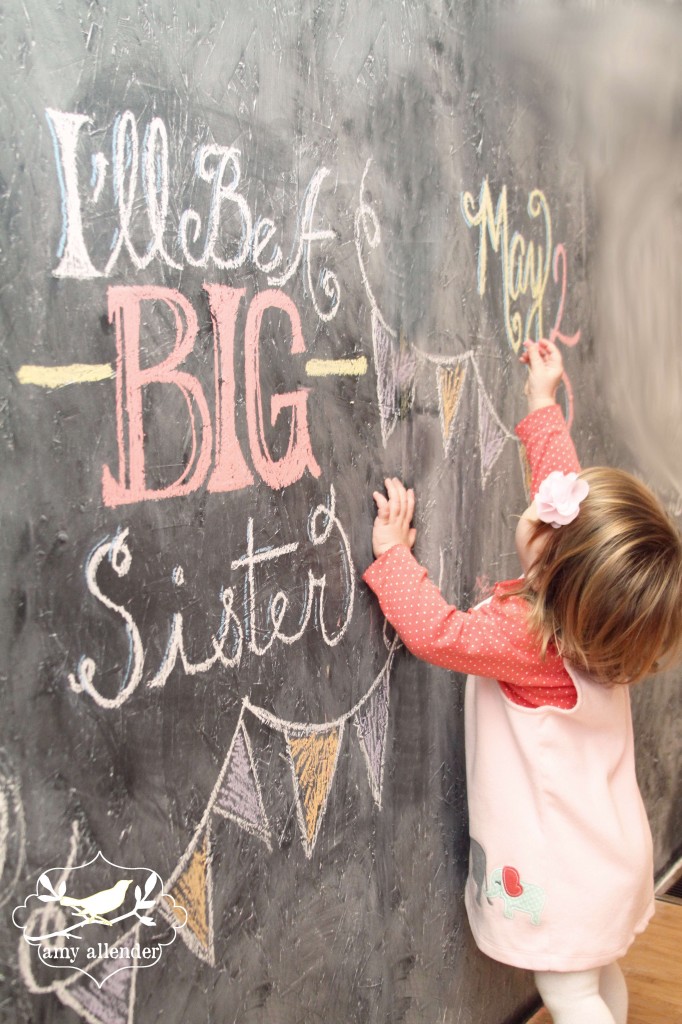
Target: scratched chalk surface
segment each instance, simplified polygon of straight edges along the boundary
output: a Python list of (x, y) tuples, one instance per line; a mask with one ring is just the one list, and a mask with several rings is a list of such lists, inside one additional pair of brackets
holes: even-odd
[[(674, 512), (680, 513), (679, 432), (679, 163), (672, 123), (682, 92), (670, 45), (678, 24), (634, 20), (614, 34), (585, 22), (520, 17), (506, 4), (430, 0), (132, 3), (9, 1), (0, 13), (0, 314), (1, 576), (0, 589), (0, 947), (3, 1020), (132, 1024), (215, 1021), (500, 1024), (518, 1014), (531, 995), (530, 979), (487, 960), (472, 948), (462, 900), (468, 850), (461, 679), (414, 662), (398, 644), (360, 578), (371, 557), (372, 492), (386, 475), (401, 475), (417, 492), (418, 555), (450, 600), (468, 607), (517, 570), (513, 554), (514, 516), (525, 508), (528, 473), (512, 428), (523, 413), (523, 372), (517, 357), (523, 338), (553, 337), (563, 348), (566, 372), (560, 398), (584, 463), (621, 460), (655, 486)], [(659, 870), (680, 850), (679, 674), (671, 673), (635, 698), (642, 785), (653, 824)], [(134, 898), (158, 921), (160, 957), (108, 975), (113, 957), (151, 927), (113, 902), (124, 867), (164, 884)], [(75, 910), (98, 938), (89, 964), (26, 942), (12, 911), (29, 897), (41, 903), (21, 926), (52, 936)], [(659, 59), (638, 77), (637, 108), (650, 142), (626, 176), (628, 89), (628, 46), (644, 31)], [(99, 921), (88, 917), (87, 884), (102, 898)], [(613, 103), (588, 104), (591, 77)], [(100, 917), (120, 909), (118, 932)]]

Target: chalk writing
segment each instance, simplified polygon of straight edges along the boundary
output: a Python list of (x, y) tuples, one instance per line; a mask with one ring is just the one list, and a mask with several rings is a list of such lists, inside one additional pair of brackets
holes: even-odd
[[(193, 305), (178, 290), (153, 286), (115, 286), (108, 290), (109, 320), (115, 324), (117, 346), (116, 407), (119, 466), (118, 480), (104, 465), (102, 482), (104, 503), (111, 507), (143, 501), (188, 495), (199, 488), (207, 479), (211, 463), (213, 429), (207, 400), (199, 380), (180, 366), (192, 350), (198, 333), (198, 319)], [(268, 289), (255, 296), (249, 305), (244, 333), (246, 416), (252, 463), (263, 481), (273, 488), (283, 488), (299, 480), (307, 469), (316, 478), (322, 473), (313, 453), (307, 418), (307, 389), (270, 396), (270, 421), (274, 426), (283, 412), (290, 412), (288, 448), (282, 458), (273, 460), (265, 439), (265, 422), (260, 376), (260, 339), (263, 316), (270, 308), (285, 313), (291, 327), (291, 352), (294, 356), (306, 351), (300, 318), (293, 300), (277, 289)], [(212, 317), (216, 369), (215, 430), (216, 460), (207, 486), (210, 492), (232, 491), (252, 485), (255, 479), (243, 456), (236, 435), (234, 353), (235, 327), (238, 311), (247, 290), (218, 285), (204, 285)], [(180, 477), (164, 487), (149, 487), (146, 478), (142, 410), (144, 389), (154, 383), (173, 387), (183, 396), (191, 430), (191, 453)], [(176, 328), (172, 351), (162, 362), (142, 368), (140, 361), (142, 305), (164, 306), (171, 311)]]
[[(453, 357), (432, 356), (409, 342), (389, 325), (381, 312), (369, 282), (363, 251), (365, 244), (372, 251), (381, 243), (381, 227), (377, 214), (365, 197), (365, 183), (371, 164), (368, 159), (362, 178), (355, 222), (355, 243), (362, 280), (370, 305), (377, 394), (382, 440), (385, 448), (400, 418), (408, 413), (415, 399), (415, 382), (419, 364), (425, 362), (435, 364), (439, 415), (444, 454), (448, 455), (469, 362), (473, 366), (478, 396), (478, 434), (481, 480), (484, 488), (507, 439), (516, 439), (498, 415), (483, 382), (473, 349)], [(542, 303), (549, 267), (539, 248), (537, 258), (532, 241), (527, 247), (521, 236), (514, 236), (510, 243), (512, 256), (511, 264), (516, 276), (508, 292), (514, 300), (531, 288), (531, 294), (538, 292), (528, 314), (527, 325), (535, 318), (541, 328)], [(472, 213), (473, 222), (481, 224), (481, 239), (479, 251), (479, 290), (484, 293), (487, 267), (487, 230), (496, 252), (504, 241), (504, 254), (508, 244), (506, 188), (499, 199), (497, 211), (493, 214), (489, 188), (486, 180), (482, 188), (478, 213)], [(552, 336), (573, 345), (580, 335), (568, 340), (557, 331), (563, 312), (566, 263), (564, 246), (557, 246), (553, 262), (554, 278), (558, 283), (558, 268), (561, 261), (563, 276), (562, 300)], [(544, 213), (548, 248), (551, 244), (551, 216), (544, 196), (537, 190), (529, 198), (529, 209), (534, 217)], [(572, 411), (572, 394), (568, 377), (563, 375), (569, 400), (569, 425)], [(468, 210), (474, 203), (469, 193), (463, 193), (462, 206)], [(503, 260), (504, 273), (509, 275), (508, 261)], [(537, 272), (542, 258), (542, 278)], [(510, 315), (510, 323), (518, 321)]]
[(370, 284), (362, 245), (367, 244), (370, 250), (377, 249), (381, 243), (381, 226), (377, 215), (370, 203), (365, 199), (366, 180), (372, 161), (370, 157), (366, 163), (360, 185), (358, 206), (355, 214), (354, 234), (357, 258), (363, 284), (371, 306), (373, 321), (378, 321), (382, 328), (391, 336), (395, 337), (397, 332), (388, 324), (381, 312)]
[[(220, 629), (210, 640), (211, 653), (201, 662), (192, 662), (186, 653), (183, 612), (175, 612), (171, 618), (168, 641), (160, 666), (147, 682), (149, 688), (163, 687), (179, 660), (186, 675), (203, 674), (215, 666), (232, 669), (240, 665), (245, 647), (253, 656), (262, 657), (277, 642), (290, 646), (301, 639), (312, 621), (326, 646), (335, 647), (346, 633), (353, 614), (355, 594), (355, 574), (348, 537), (336, 513), (336, 497), (332, 486), (327, 501), (311, 511), (308, 521), (308, 536), (314, 547), (325, 546), (332, 534), (336, 535), (340, 560), (339, 573), (342, 586), (340, 606), (333, 609), (334, 629), (327, 624), (326, 573), (318, 577), (310, 568), (303, 584), (302, 606), (292, 607), (290, 596), (282, 589), (271, 595), (264, 621), (259, 613), (257, 598), (263, 591), (262, 568), (266, 574), (281, 560), (299, 551), (299, 541), (276, 547), (255, 549), (253, 518), (248, 518), (246, 552), (231, 562), (231, 571), (243, 573), (244, 609), (240, 618), (235, 607), (235, 588), (224, 586), (220, 595), (222, 614)], [(97, 545), (86, 561), (85, 576), (89, 592), (125, 626), (129, 650), (128, 670), (117, 694), (109, 698), (96, 686), (97, 663), (91, 658), (83, 656), (75, 673), (68, 675), (72, 691), (88, 694), (100, 707), (118, 708), (131, 697), (143, 679), (146, 654), (140, 628), (129, 610), (104, 593), (100, 570), (106, 560), (119, 578), (127, 577), (133, 561), (128, 528)], [(178, 566), (173, 574), (176, 586), (183, 586), (184, 574)], [(297, 623), (291, 633), (284, 630), (286, 615)], [(294, 589), (299, 590), (298, 580)]]
[[(538, 340), (543, 336), (543, 302), (549, 276), (552, 247), (552, 227), (550, 210), (544, 193), (536, 188), (529, 193), (527, 208), (530, 218), (539, 222), (543, 230), (543, 244), (532, 239), (528, 240), (517, 230), (510, 236), (507, 190), (503, 185), (494, 210), (489, 184), (485, 178), (477, 201), (469, 191), (461, 193), (461, 207), (464, 220), (469, 227), (479, 227), (478, 262), (478, 291), (481, 296), (486, 293), (488, 260), (488, 239), (494, 252), (499, 253), (502, 275), (502, 297), (505, 328), (508, 341), (514, 351), (518, 351), (523, 341), (533, 336)], [(521, 311), (512, 307), (522, 298), (530, 298), (524, 321)]]
[(554, 324), (550, 331), (549, 337), (550, 341), (559, 341), (568, 346), (572, 346), (578, 343), (581, 334), (580, 330), (569, 336), (563, 334), (560, 330), (563, 317), (567, 286), (567, 262), (564, 244), (558, 244), (555, 249), (553, 260), (553, 279), (555, 283), (559, 284), (559, 264), (561, 264), (561, 296)]
[[(137, 119), (129, 109), (119, 114), (113, 122), (111, 163), (100, 149), (91, 154), (92, 180), (84, 183), (78, 170), (87, 149), (92, 119), (85, 115), (46, 108), (46, 114), (52, 137), (61, 196), (61, 233), (57, 249), (59, 262), (53, 271), (54, 277), (84, 280), (112, 275), (124, 253), (134, 270), (144, 270), (153, 260), (177, 270), (184, 266), (233, 270), (246, 266), (266, 275), (269, 286), (281, 287), (303, 267), (307, 289), (318, 317), (325, 322), (333, 319), (339, 308), (341, 290), (338, 277), (327, 265), (315, 271), (316, 247), (336, 241), (335, 231), (317, 226), (317, 205), (329, 168), (317, 168), (303, 196), (289, 262), (284, 261), (282, 247), (276, 242), (277, 226), (269, 217), (254, 217), (244, 192), (240, 149), (215, 143), (199, 145), (195, 155), (192, 181), (183, 184), (191, 194), (205, 199), (206, 214), (188, 206), (181, 212), (172, 253), (169, 226), (171, 166), (167, 128), (162, 118), (154, 117), (147, 125), (141, 143)], [(111, 249), (104, 267), (96, 266), (86, 242), (88, 213), (95, 217), (108, 180), (112, 189), (116, 215)], [(133, 241), (146, 231), (148, 239), (144, 251)]]
[[(580, 330), (569, 336), (561, 330), (567, 291), (567, 262), (565, 246), (559, 242), (552, 251), (552, 220), (548, 202), (543, 192), (536, 188), (529, 193), (527, 211), (531, 219), (539, 221), (543, 230), (543, 241), (528, 240), (517, 230), (510, 236), (507, 188), (503, 186), (494, 209), (488, 180), (484, 178), (477, 201), (469, 191), (461, 193), (461, 208), (466, 225), (479, 228), (477, 275), (479, 295), (484, 296), (487, 286), (488, 240), (494, 253), (499, 253), (502, 279), (502, 300), (505, 331), (509, 345), (517, 353), (523, 341), (529, 338), (539, 340), (545, 336), (543, 310), (551, 263), (553, 281), (560, 286), (559, 303), (549, 337), (551, 341), (559, 341), (572, 347), (580, 340)], [(573, 394), (569, 376), (564, 372), (563, 379), (567, 401), (567, 419), (570, 428), (573, 418)], [(525, 318), (518, 306), (524, 299), (527, 307)]]

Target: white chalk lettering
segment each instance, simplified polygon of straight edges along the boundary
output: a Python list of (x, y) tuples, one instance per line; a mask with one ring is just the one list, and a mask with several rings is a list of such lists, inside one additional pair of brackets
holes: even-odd
[[(349, 539), (336, 513), (336, 497), (332, 486), (327, 501), (312, 510), (308, 519), (308, 536), (314, 548), (322, 548), (329, 543), (338, 561), (336, 572), (340, 581), (341, 596), (334, 601), (333, 615), (328, 614), (327, 573), (318, 576), (309, 568), (303, 586), (298, 579), (290, 590), (298, 595), (295, 607), (289, 595), (281, 588), (271, 595), (264, 614), (259, 608), (257, 595), (262, 595), (269, 579), (281, 561), (299, 552), (299, 541), (275, 547), (255, 548), (253, 518), (248, 518), (245, 552), (231, 562), (231, 571), (244, 574), (241, 588), (224, 586), (221, 591), (222, 619), (218, 631), (210, 640), (211, 651), (203, 661), (192, 662), (187, 655), (183, 612), (175, 612), (171, 618), (166, 649), (157, 671), (147, 678), (147, 688), (163, 687), (178, 662), (188, 676), (203, 674), (216, 665), (237, 670), (242, 662), (245, 638), (248, 652), (260, 658), (277, 642), (290, 646), (301, 639), (312, 621), (326, 647), (336, 646), (346, 633), (354, 611), (355, 577)], [(143, 680), (146, 653), (140, 630), (130, 611), (105, 594), (100, 578), (102, 565), (108, 559), (119, 579), (129, 574), (133, 560), (129, 542), (129, 530), (125, 529), (97, 546), (87, 560), (85, 574), (88, 589), (97, 601), (113, 613), (125, 627), (129, 646), (128, 668), (117, 695), (107, 697), (96, 685), (97, 664), (93, 658), (82, 657), (75, 672), (68, 676), (73, 692), (86, 693), (102, 708), (118, 708), (130, 698)], [(186, 584), (183, 566), (176, 566), (171, 577), (177, 589)], [(235, 608), (235, 592), (244, 591), (244, 608), (241, 619)], [(296, 620), (294, 629), (284, 627), (287, 618)], [(334, 619), (334, 629), (328, 624), (328, 618)]]
[[(196, 171), (199, 178), (212, 185), (205, 244), (201, 256), (196, 258), (191, 254), (187, 237), (191, 225), (192, 241), (196, 242), (201, 234), (202, 226), (200, 214), (191, 209), (185, 210), (180, 219), (178, 235), (183, 254), (190, 266), (207, 267), (210, 262), (222, 269), (234, 269), (242, 265), (248, 254), (252, 225), (251, 212), (245, 199), (237, 190), (241, 179), (240, 151), (234, 148), (216, 145), (204, 145), (198, 151), (196, 161)], [(236, 204), (241, 220), (241, 230), (236, 254), (228, 259), (222, 259), (215, 252), (221, 221), (222, 207), (225, 202)], [(231, 179), (225, 185), (225, 175), (231, 170)]]
[(85, 115), (64, 113), (47, 108), (46, 112), (54, 144), (61, 193), (62, 215), (62, 233), (58, 247), (58, 254), (62, 258), (53, 272), (54, 277), (71, 277), (83, 280), (102, 276), (90, 260), (83, 235), (82, 211), (76, 158), (79, 136), (83, 127), (92, 121)]
[(302, 226), (298, 241), (298, 249), (289, 267), (280, 277), (269, 277), (269, 283), (277, 287), (286, 283), (297, 270), (303, 257), (306, 268), (308, 290), (319, 318), (324, 321), (332, 320), (337, 311), (340, 297), (340, 289), (338, 278), (326, 268), (320, 276), (320, 283), (325, 294), (331, 303), (330, 307), (325, 313), (319, 308), (315, 293), (310, 254), (311, 243), (334, 239), (335, 235), (332, 230), (314, 230), (312, 226), (317, 202), (322, 183), (329, 173), (329, 169), (321, 168), (314, 175), (305, 194), (301, 222)]
[[(81, 279), (111, 276), (124, 253), (136, 271), (145, 269), (154, 259), (176, 270), (186, 266), (234, 270), (248, 264), (267, 276), (268, 286), (280, 287), (301, 270), (316, 313), (323, 322), (333, 319), (339, 308), (341, 289), (337, 275), (326, 264), (315, 270), (315, 247), (337, 241), (336, 231), (318, 226), (316, 211), (321, 189), (331, 170), (322, 166), (314, 172), (301, 202), (289, 263), (284, 267), (282, 247), (276, 239), (278, 227), (270, 217), (255, 218), (245, 195), (240, 150), (231, 145), (203, 144), (196, 151), (189, 192), (203, 201), (203, 211), (192, 207), (182, 210), (174, 238), (169, 216), (171, 191), (171, 157), (165, 121), (156, 116), (148, 123), (141, 141), (136, 115), (128, 109), (117, 115), (112, 126), (111, 164), (92, 140), (101, 136), (88, 116), (51, 109), (45, 110), (52, 135), (61, 196), (62, 229), (57, 251), (60, 260), (53, 272), (54, 276)], [(97, 208), (107, 185), (113, 194), (116, 221), (112, 223), (112, 246), (103, 270), (96, 266), (87, 248), (88, 215), (100, 223), (102, 213)], [(88, 155), (93, 169), (92, 182), (81, 182), (77, 167)], [(132, 238), (143, 239), (146, 227), (147, 235), (145, 251), (138, 251)]]

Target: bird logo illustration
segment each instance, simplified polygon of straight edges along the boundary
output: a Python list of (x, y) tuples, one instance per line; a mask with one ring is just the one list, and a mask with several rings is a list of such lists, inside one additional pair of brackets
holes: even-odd
[(132, 883), (132, 879), (123, 879), (116, 882), (113, 886), (81, 899), (64, 895), (59, 896), (59, 902), (62, 906), (72, 908), (74, 916), (82, 917), (84, 924), (98, 923), (111, 926), (112, 922), (106, 919), (103, 915), (122, 907), (128, 888)]
[[(77, 927), (93, 924), (101, 924), (110, 926), (132, 915), (136, 916), (141, 923), (152, 926), (155, 920), (138, 912), (153, 907), (156, 901), (148, 898), (157, 878), (153, 871), (148, 877), (143, 894), (138, 885), (135, 889), (135, 907), (128, 912), (111, 919), (103, 916), (121, 908), (124, 904), (129, 887), (133, 882), (131, 878), (120, 879), (112, 886), (83, 897), (66, 895), (66, 884), (63, 880), (55, 890), (47, 873), (42, 874), (39, 881), (46, 891), (38, 895), (39, 900), (49, 903), (56, 903), (71, 910), (74, 917), (82, 919)], [(66, 934), (73, 930), (73, 926), (62, 933)]]
[(176, 901), (172, 892), (165, 893), (162, 877), (152, 868), (111, 863), (100, 851), (84, 864), (74, 864), (75, 854), (64, 867), (51, 867), (41, 873), (32, 892), (13, 911), (12, 920), (31, 949), (27, 963), (31, 971), (46, 968), (84, 974), (99, 987), (110, 977), (126, 969), (151, 967), (159, 962), (163, 949), (174, 942), (179, 929), (187, 924), (187, 910)]

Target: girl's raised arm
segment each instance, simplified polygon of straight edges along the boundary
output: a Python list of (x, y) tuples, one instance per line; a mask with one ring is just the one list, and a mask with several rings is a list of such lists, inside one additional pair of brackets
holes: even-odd
[(521, 361), (528, 366), (529, 372), (525, 390), (528, 401), (528, 414), (516, 428), (517, 435), (524, 445), (531, 472), (531, 498), (536, 495), (540, 484), (551, 472), (559, 470), (565, 473), (580, 472), (581, 467), (561, 409), (556, 403), (556, 391), (563, 375), (563, 363), (560, 351), (555, 343), (542, 340), (538, 343), (527, 341)]

